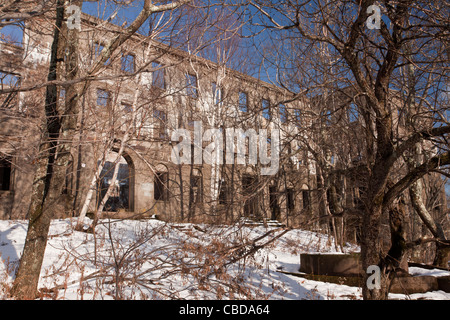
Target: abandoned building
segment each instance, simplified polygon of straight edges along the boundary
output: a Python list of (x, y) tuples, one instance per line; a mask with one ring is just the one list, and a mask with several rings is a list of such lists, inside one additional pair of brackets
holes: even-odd
[[(76, 216), (86, 201), (88, 191), (94, 184), (95, 192), (87, 212), (95, 212), (110, 185), (111, 192), (103, 211), (111, 216), (141, 218), (156, 216), (167, 221), (207, 221), (230, 222), (244, 217), (255, 220), (276, 220), (293, 227), (320, 215), (321, 208), (321, 181), (317, 179), (318, 165), (304, 144), (308, 136), (301, 128), (308, 121), (307, 103), (293, 99), (293, 94), (286, 90), (200, 57), (149, 39), (143, 35), (135, 34), (107, 60), (97, 80), (89, 79), (89, 88), (82, 101), (82, 112), (78, 117), (77, 144), (73, 149), (72, 160), (67, 169), (66, 184), (61, 205), (61, 217)], [(43, 111), (45, 88), (37, 86), (33, 89), (1, 94), (0, 161), (0, 219), (25, 219), (28, 210), (35, 166), (33, 161), (38, 151)], [(276, 129), (280, 132), (279, 154), (277, 169), (272, 175), (261, 175), (261, 169), (271, 165), (266, 163), (250, 164), (248, 151), (255, 141), (245, 138), (244, 163), (226, 163), (226, 154), (218, 154), (222, 161), (210, 164), (204, 162), (174, 163), (172, 153), (179, 140), (172, 140), (174, 130), (184, 129), (195, 135), (195, 123), (202, 124), (204, 133), (209, 128), (223, 133), (228, 128), (239, 128), (245, 131), (267, 129), (267, 147), (275, 141), (269, 137)], [(2, 90), (15, 87), (32, 88), (37, 84), (46, 82), (53, 34), (52, 24), (42, 18), (26, 24), (21, 45), (0, 41), (0, 66)], [(79, 67), (85, 72), (94, 64), (109, 38), (123, 29), (83, 13), (79, 44)], [(357, 206), (364, 188), (357, 185), (360, 180), (357, 176), (354, 181), (348, 181), (344, 194), (345, 202), (350, 206)], [(349, 135), (344, 137), (331, 126), (318, 134), (335, 139), (358, 139)], [(355, 150), (342, 150), (351, 161), (357, 161), (361, 151), (355, 142)], [(60, 79), (59, 99), (64, 105), (65, 95), (64, 79)], [(212, 140), (200, 139), (202, 146), (192, 144), (192, 150), (206, 148)], [(326, 160), (333, 166), (338, 159), (332, 151)], [(332, 122), (336, 114), (324, 120)], [(118, 169), (114, 178), (116, 164)], [(237, 149), (232, 151), (237, 156)]]

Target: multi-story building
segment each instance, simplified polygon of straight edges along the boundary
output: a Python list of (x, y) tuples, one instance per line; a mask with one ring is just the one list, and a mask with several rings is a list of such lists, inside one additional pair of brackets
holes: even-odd
[[(135, 34), (113, 53), (92, 79), (87, 75), (109, 40), (125, 29), (83, 13), (78, 47), (79, 51), (80, 84), (87, 88), (80, 102), (81, 106), (77, 119), (77, 130), (60, 205), (61, 216), (77, 215), (87, 200), (90, 189), (96, 190), (87, 211), (95, 212), (109, 187), (110, 196), (102, 211), (110, 216), (142, 218), (156, 215), (162, 219), (173, 221), (200, 221), (231, 222), (243, 217), (255, 220), (277, 220), (291, 226), (318, 220), (311, 218), (329, 214), (323, 209), (325, 197), (331, 198), (330, 185), (324, 184), (321, 173), (326, 166), (342, 167), (355, 173), (347, 176), (341, 192), (346, 207), (358, 207), (364, 190), (364, 174), (356, 170), (364, 155), (364, 142), (358, 142), (363, 129), (352, 107), (341, 108), (345, 98), (333, 97), (339, 102), (299, 100), (289, 91), (201, 57), (153, 40), (141, 34)], [(39, 145), (44, 114), (45, 92), (53, 34), (51, 19), (37, 18), (26, 23), (21, 45), (0, 42), (1, 104), (0, 124), (0, 219), (25, 218), (28, 210)], [(64, 52), (60, 52), (58, 91), (60, 108), (64, 108), (67, 83), (65, 77)], [(315, 155), (314, 150), (319, 143), (322, 151), (329, 145), (329, 154)], [(348, 140), (356, 142), (350, 145), (340, 142)], [(113, 179), (116, 161), (117, 177)], [(7, 90), (20, 87), (19, 91)]]
[[(298, 145), (292, 136), (297, 126), (288, 118), (297, 116), (301, 104), (291, 101), (293, 95), (286, 90), (203, 58), (149, 39), (145, 35), (135, 34), (110, 57), (95, 79), (89, 79), (89, 87), (83, 98), (71, 161), (67, 170), (66, 185), (61, 204), (61, 216), (76, 215), (71, 208), (82, 208), (94, 180), (96, 192), (89, 206), (89, 212), (95, 211), (110, 184), (115, 184), (103, 211), (119, 216), (146, 217), (156, 215), (163, 219), (178, 221), (232, 221), (243, 216), (258, 220), (273, 219), (290, 223), (311, 212), (314, 166), (298, 156)], [(38, 152), (41, 125), (45, 118), (43, 113), (45, 86), (48, 70), (53, 33), (52, 24), (42, 18), (26, 24), (21, 46), (1, 42), (1, 70), (4, 89), (20, 86), (19, 93), (2, 94), (2, 151), (1, 176), (2, 185), (0, 214), (2, 218), (25, 218), (28, 209), (35, 166), (32, 161)], [(93, 65), (108, 40), (124, 29), (83, 13), (79, 44), (79, 67), (83, 75)], [(58, 92), (60, 106), (65, 104), (64, 63), (61, 59)], [(186, 157), (187, 148), (176, 154), (176, 150), (188, 133), (192, 147), (191, 160)], [(117, 179), (112, 179), (116, 160), (118, 164)], [(98, 179), (92, 180), (99, 167), (101, 172)], [(182, 163), (178, 163), (177, 156), (184, 156)]]

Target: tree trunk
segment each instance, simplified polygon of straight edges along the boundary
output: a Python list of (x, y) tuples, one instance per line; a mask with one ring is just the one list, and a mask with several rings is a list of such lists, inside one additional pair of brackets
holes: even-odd
[[(382, 242), (380, 238), (381, 232), (381, 221), (382, 211), (381, 204), (368, 209), (364, 212), (361, 231), (361, 258), (362, 266), (364, 271), (368, 270), (369, 266), (381, 266), (382, 248)], [(380, 280), (381, 288), (368, 289), (367, 283), (369, 275), (365, 274), (362, 290), (363, 296), (365, 300), (383, 300), (387, 298), (386, 293), (386, 285), (385, 280), (382, 274)]]
[[(47, 139), (41, 145), (39, 150), (42, 155), (39, 161), (32, 193), (32, 198), (29, 211), (29, 224), (25, 242), (24, 248), (13, 286), (11, 290), (11, 295), (18, 299), (35, 299), (37, 296), (37, 289), (47, 241), (48, 233), (54, 208), (58, 199), (52, 189), (59, 186), (62, 192), (64, 184), (59, 181), (55, 181), (53, 174), (57, 163), (55, 163), (61, 124), (57, 108), (57, 101), (58, 97), (56, 85), (47, 86), (45, 101), (46, 124), (44, 127), (44, 139)], [(59, 0), (57, 4), (55, 29), (51, 52), (48, 81), (57, 80), (57, 67), (60, 42), (60, 33), (64, 17), (64, 10), (63, 1)]]
[[(410, 186), (409, 192), (413, 206), (416, 212), (419, 216), (422, 221), (430, 231), (434, 237), (440, 240), (446, 240), (445, 234), (443, 229), (441, 225), (435, 221), (427, 209), (422, 199), (422, 181), (419, 179)], [(450, 251), (450, 246), (437, 242), (435, 256), (433, 264), (440, 267), (448, 268), (448, 263)]]

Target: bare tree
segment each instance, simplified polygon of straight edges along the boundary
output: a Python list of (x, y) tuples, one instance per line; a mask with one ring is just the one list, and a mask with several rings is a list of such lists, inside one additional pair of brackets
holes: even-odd
[[(363, 124), (361, 132), (364, 139), (364, 146), (361, 165), (367, 170), (366, 192), (362, 217), (361, 249), (363, 266), (378, 265), (382, 271), (382, 288), (370, 290), (364, 285), (363, 291), (365, 299), (386, 299), (390, 282), (404, 257), (406, 240), (403, 226), (406, 213), (399, 200), (398, 206), (394, 204), (405, 189), (429, 172), (449, 164), (449, 151), (443, 142), (450, 129), (436, 111), (444, 111), (438, 105), (443, 93), (442, 80), (448, 70), (442, 58), (445, 54), (444, 46), (448, 41), (448, 34), (445, 30), (445, 19), (441, 11), (445, 6), (445, 2), (429, 3), (402, 1), (395, 3), (376, 3), (372, 1), (364, 1), (360, 3), (328, 1), (310, 1), (303, 3), (288, 1), (274, 3), (269, 1), (253, 1), (249, 4), (258, 14), (253, 17), (253, 28), (263, 28), (278, 39), (286, 39), (287, 48), (296, 48), (289, 53), (298, 60), (290, 59), (281, 66), (295, 70), (306, 59), (301, 54), (303, 49), (321, 55), (326, 48), (328, 54), (328, 62), (308, 75), (293, 89), (313, 87), (323, 90), (317, 92), (322, 96), (345, 92), (355, 101), (355, 108)], [(397, 85), (401, 75), (400, 71), (405, 64), (412, 64), (421, 69), (421, 80), (416, 82), (427, 92), (433, 92), (433, 96), (423, 95), (423, 102), (414, 104), (421, 107), (411, 116), (421, 120), (419, 126), (405, 132), (398, 132), (398, 110), (402, 110), (402, 102), (398, 92), (402, 92)], [(405, 171), (398, 171), (402, 166), (402, 155), (413, 150), (416, 143), (422, 140), (435, 143), (441, 150)], [(383, 247), (381, 219), (387, 215), (391, 218), (391, 243), (388, 252)], [(373, 30), (373, 18), (372, 5), (376, 5), (390, 22), (378, 18), (379, 28)], [(405, 55), (402, 50), (406, 44), (417, 49)], [(336, 110), (329, 106), (330, 118)], [(351, 109), (349, 104), (344, 110)], [(425, 109), (425, 113), (418, 111)]]

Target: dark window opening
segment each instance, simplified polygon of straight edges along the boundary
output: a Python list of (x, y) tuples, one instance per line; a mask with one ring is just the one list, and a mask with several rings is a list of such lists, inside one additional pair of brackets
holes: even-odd
[(279, 205), (279, 197), (278, 190), (276, 186), (270, 186), (269, 189), (269, 199), (270, 203), (269, 204), (271, 212), (271, 219), (274, 220), (278, 220), (280, 217), (281, 213), (281, 209)]
[(160, 201), (164, 201), (164, 202), (168, 201), (168, 195), (169, 197), (168, 188), (168, 172), (156, 172), (155, 174), (154, 187), (154, 199)]
[(0, 159), (0, 190), (7, 191), (11, 189), (11, 161), (7, 159)]
[(302, 192), (303, 204), (303, 208), (305, 209), (309, 209), (310, 205), (310, 195), (309, 190), (303, 190)]
[(245, 175), (242, 179), (242, 193), (245, 199), (244, 206), (244, 215), (247, 217), (256, 219), (260, 218), (258, 207), (259, 203), (258, 202), (258, 195), (256, 191), (258, 186), (257, 184), (258, 182), (256, 177), (248, 175)]
[(219, 184), (219, 204), (223, 204), (223, 205), (227, 203), (227, 182), (222, 179)]
[(290, 211), (294, 210), (295, 206), (294, 188), (288, 188), (286, 191), (286, 195), (287, 209)]
[(203, 196), (202, 177), (199, 175), (193, 175), (192, 177), (191, 175), (190, 188), (190, 202), (192, 203), (199, 204), (203, 202)]

